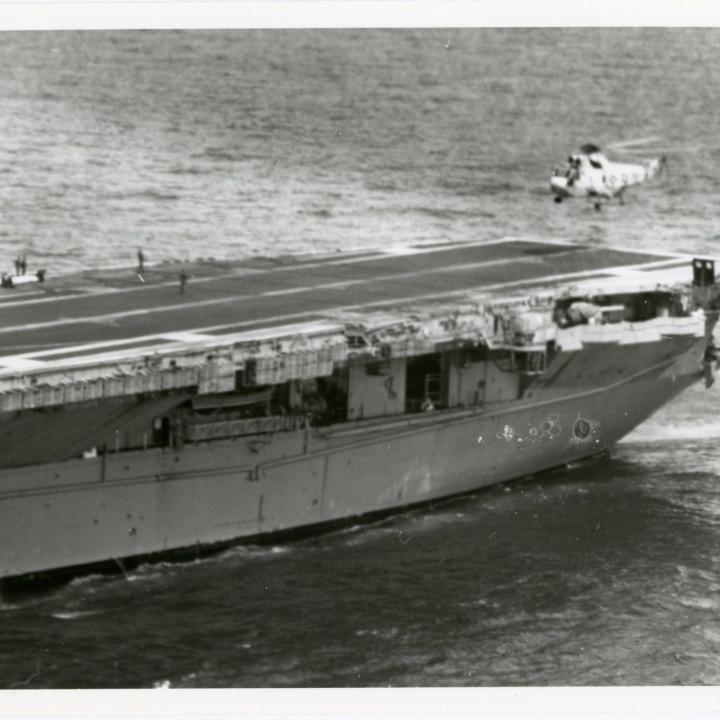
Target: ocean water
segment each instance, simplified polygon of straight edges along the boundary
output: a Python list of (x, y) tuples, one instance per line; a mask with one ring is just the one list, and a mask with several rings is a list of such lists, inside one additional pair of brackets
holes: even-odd
[[(420, 31), (275, 31), (3, 33), (0, 116), (0, 269), (9, 269), (20, 252), (53, 274), (99, 265), (131, 263), (139, 246), (150, 260), (331, 251), (448, 240), (474, 240), (526, 235), (689, 253), (717, 253), (720, 144), (714, 120), (720, 98), (720, 30), (471, 29)], [(570, 468), (334, 533), (278, 546), (245, 546), (193, 563), (142, 566), (127, 575), (82, 577), (50, 595), (7, 600), (0, 607), (0, 686), (7, 688), (130, 687), (441, 686), (720, 684), (720, 470), (718, 390), (693, 387), (618, 445), (613, 458), (603, 464)], [(586, 202), (552, 203), (547, 186), (552, 168), (583, 142), (607, 143), (652, 135), (669, 162), (663, 180), (629, 193), (626, 203), (596, 211)]]

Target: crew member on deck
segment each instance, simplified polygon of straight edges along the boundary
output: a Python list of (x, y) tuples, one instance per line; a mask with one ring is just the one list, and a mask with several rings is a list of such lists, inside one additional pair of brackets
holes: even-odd
[(714, 340), (711, 336), (705, 349), (702, 363), (704, 370), (705, 387), (708, 388), (714, 384), (714, 374), (713, 363), (717, 363), (718, 359), (718, 350), (714, 344)]
[(435, 409), (434, 405), (430, 397), (426, 397), (421, 406), (421, 411), (425, 412), (429, 412)]
[(138, 275), (142, 276), (144, 272), (144, 265), (145, 257), (143, 251), (139, 248), (137, 252), (138, 266)]

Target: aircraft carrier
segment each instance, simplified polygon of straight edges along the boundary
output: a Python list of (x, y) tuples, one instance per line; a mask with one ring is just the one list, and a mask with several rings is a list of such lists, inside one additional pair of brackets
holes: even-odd
[(175, 552), (199, 553), (245, 539), (308, 530), (462, 493), (606, 453), (611, 445), (694, 381), (713, 382), (707, 347), (716, 320), (717, 291), (712, 260), (557, 242), (511, 239), (496, 242), (427, 245), (369, 252), (97, 270), (60, 277), (19, 277), (0, 290), (0, 576), (4, 586), (102, 567), (118, 567)]

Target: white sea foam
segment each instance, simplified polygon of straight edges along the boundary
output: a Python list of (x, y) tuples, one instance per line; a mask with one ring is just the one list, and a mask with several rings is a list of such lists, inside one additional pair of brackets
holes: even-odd
[(223, 561), (227, 559), (234, 558), (261, 559), (281, 555), (285, 555), (293, 551), (293, 547), (291, 543), (287, 545), (253, 545), (243, 544), (231, 547), (216, 556), (205, 558), (205, 562), (212, 562)]
[(161, 572), (132, 572), (126, 574), (125, 578), (127, 582), (135, 583), (136, 582), (146, 582), (160, 579), (166, 576)]
[(619, 443), (626, 444), (636, 442), (664, 442), (676, 440), (683, 441), (691, 440), (720, 439), (720, 421), (712, 421), (699, 422), (694, 418), (688, 418), (687, 422), (677, 424), (648, 422), (642, 425)]
[(97, 610), (92, 611), (71, 611), (51, 613), (51, 617), (61, 620), (74, 620), (97, 615), (102, 614), (103, 611)]
[[(709, 640), (716, 643), (720, 643), (720, 630), (712, 628), (703, 628), (701, 632), (704, 637)], [(717, 656), (713, 659), (717, 660)]]
[(376, 637), (382, 639), (391, 639), (396, 637), (399, 632), (397, 627), (391, 627), (389, 628), (362, 628), (355, 631), (355, 635), (358, 637)]
[(720, 608), (720, 600), (715, 598), (693, 597), (682, 597), (677, 601), (682, 605), (689, 608), (718, 611)]
[(94, 584), (99, 582), (106, 581), (112, 578), (112, 576), (96, 573), (92, 573), (87, 575), (81, 575), (72, 579), (68, 584), (68, 588), (82, 587)]

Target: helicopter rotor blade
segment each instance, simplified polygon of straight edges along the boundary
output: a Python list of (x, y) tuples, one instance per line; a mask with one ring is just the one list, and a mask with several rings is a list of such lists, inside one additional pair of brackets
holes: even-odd
[(607, 144), (607, 149), (612, 150), (618, 150), (622, 149), (623, 151), (628, 150), (636, 146), (652, 144), (660, 140), (660, 136), (648, 136), (648, 137), (632, 139)]
[(654, 158), (666, 157), (671, 154), (674, 157), (682, 156), (685, 157), (692, 156), (700, 152), (708, 153), (708, 148), (697, 146), (693, 147), (678, 145), (663, 145), (650, 148), (625, 148), (617, 154), (622, 158), (637, 162), (650, 160)]

